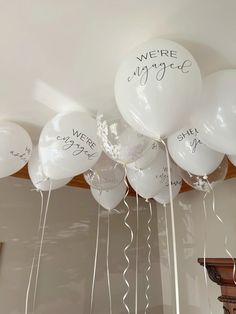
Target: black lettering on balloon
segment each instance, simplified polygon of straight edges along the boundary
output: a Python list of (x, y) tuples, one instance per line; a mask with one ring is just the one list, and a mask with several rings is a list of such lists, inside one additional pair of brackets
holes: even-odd
[(177, 58), (177, 51), (171, 50), (170, 53), (170, 57), (175, 58)]
[(161, 50), (160, 53), (161, 51), (161, 56), (164, 56), (169, 57), (169, 51), (167, 50)]
[(97, 146), (96, 145), (92, 140), (90, 137), (83, 133), (78, 131), (79, 130), (72, 129), (72, 135), (77, 137), (77, 138), (83, 142), (84, 142), (88, 145), (89, 145), (91, 149), (93, 149)]
[(152, 58), (163, 57), (163, 56), (171, 58), (177, 58), (177, 51), (173, 50), (161, 49), (155, 49), (157, 50), (152, 50), (143, 54), (142, 54), (138, 57), (139, 56), (135, 57), (141, 62), (142, 62), (148, 59), (148, 58)]
[(163, 171), (162, 172), (159, 176), (159, 179), (161, 184), (164, 183), (165, 183), (165, 186), (168, 181), (168, 169), (167, 167), (163, 167)]
[(79, 137), (81, 133), (78, 132), (80, 131), (72, 129), (72, 133), (74, 137), (75, 136)]
[[(159, 176), (159, 177), (157, 175), (157, 178), (159, 178), (161, 185), (163, 182), (166, 188), (167, 187), (169, 186), (168, 173), (168, 169), (167, 167), (163, 167), (163, 171)], [(178, 180), (172, 181), (171, 179), (171, 185), (173, 186), (177, 186), (181, 184), (182, 182), (182, 180)]]
[(26, 146), (25, 151), (24, 153), (16, 152), (14, 150), (10, 151), (10, 154), (15, 157), (18, 158), (25, 163), (27, 163), (29, 159), (29, 157), (31, 153), (31, 149), (27, 147)]
[(202, 143), (198, 138), (194, 138), (190, 143), (191, 151), (191, 153), (195, 153), (199, 144), (203, 144)]
[(176, 137), (178, 141), (180, 141), (184, 140), (187, 136), (191, 136), (192, 135), (197, 136), (198, 132), (199, 133), (197, 129), (196, 128), (192, 129), (191, 128), (187, 130), (186, 131), (179, 134), (178, 135), (177, 137)]
[(26, 148), (25, 150), (26, 154), (30, 155), (31, 153), (31, 149), (27, 147)]
[(142, 62), (144, 58), (146, 61), (148, 57), (148, 53), (145, 54), (143, 54), (139, 57), (137, 57), (138, 60)]
[(181, 133), (177, 135), (176, 139), (179, 141), (181, 141), (185, 139), (186, 137), (190, 137), (194, 139), (189, 140), (189, 145), (191, 149), (191, 153), (195, 153), (197, 149), (198, 145), (202, 144), (202, 143), (198, 138), (197, 136), (199, 132), (196, 128), (193, 129), (191, 128), (187, 130), (186, 131)]
[(157, 56), (157, 51), (155, 50), (151, 51), (149, 51), (149, 57), (152, 58), (156, 58)]
[(152, 150), (156, 150), (159, 149), (159, 146), (157, 142), (153, 142), (152, 145)]
[[(86, 150), (85, 146), (75, 142), (70, 136), (63, 137), (59, 136), (58, 136), (55, 138), (59, 141), (61, 141), (65, 144), (62, 147), (63, 150), (72, 150), (72, 155), (75, 156), (79, 156), (80, 154), (84, 154), (88, 159), (89, 160), (93, 160), (97, 155), (96, 151), (91, 153), (87, 148)], [(92, 142), (92, 144), (89, 142), (92, 145), (89, 145), (90, 149), (92, 146), (92, 150), (96, 145), (96, 144)], [(86, 144), (85, 138), (85, 135), (80, 133), (84, 142), (85, 141)], [(91, 139), (90, 140), (91, 142)]]
[(182, 134), (179, 134), (177, 137), (178, 141), (182, 141), (184, 138)]
[(177, 186), (181, 184), (183, 182), (181, 180), (177, 180), (175, 181), (171, 181), (171, 185)]
[(164, 183), (166, 184), (168, 180), (168, 175), (163, 173), (158, 177), (160, 178), (160, 182), (161, 184)]
[(141, 86), (145, 86), (148, 80), (150, 72), (156, 71), (156, 80), (159, 81), (163, 80), (165, 76), (167, 71), (174, 70), (180, 71), (181, 73), (185, 74), (189, 73), (192, 63), (190, 60), (185, 60), (185, 61), (178, 65), (176, 65), (173, 63), (168, 64), (164, 62), (152, 64), (150, 67), (146, 66), (142, 66), (142, 67), (138, 66), (135, 70), (128, 78), (128, 82), (131, 82), (134, 78), (138, 78)]

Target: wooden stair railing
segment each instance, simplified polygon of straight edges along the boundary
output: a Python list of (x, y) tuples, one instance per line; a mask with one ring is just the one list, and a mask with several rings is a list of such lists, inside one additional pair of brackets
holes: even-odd
[(205, 264), (208, 274), (209, 278), (214, 282), (221, 287), (221, 293), (222, 295), (218, 297), (218, 300), (223, 303), (223, 308), (224, 314), (236, 314), (236, 287), (235, 283), (236, 279), (236, 274), (233, 273), (234, 267), (234, 263), (236, 263), (236, 259), (226, 258), (206, 258), (205, 263), (203, 258), (198, 259), (199, 264), (203, 266), (203, 268)]

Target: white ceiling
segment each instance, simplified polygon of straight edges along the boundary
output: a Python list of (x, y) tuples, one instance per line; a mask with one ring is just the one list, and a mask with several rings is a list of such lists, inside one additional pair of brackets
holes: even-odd
[(38, 136), (40, 128), (56, 113), (46, 106), (59, 110), (64, 107), (82, 106), (89, 110), (96, 111), (113, 103), (113, 81), (119, 63), (129, 50), (144, 41), (157, 36), (176, 40), (190, 50), (197, 60), (204, 75), (219, 69), (236, 66), (236, 22), (235, 18), (236, 6), (236, 0), (100, 0), (0, 0), (0, 118), (16, 121), (25, 126), (34, 138)]

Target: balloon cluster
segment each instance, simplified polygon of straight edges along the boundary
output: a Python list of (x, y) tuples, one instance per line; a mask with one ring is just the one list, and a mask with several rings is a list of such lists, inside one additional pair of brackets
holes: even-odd
[(28, 161), (29, 175), (36, 188), (41, 190), (56, 189), (66, 184), (75, 176), (83, 173), (94, 197), (103, 207), (110, 210), (118, 205), (127, 192), (126, 175), (130, 184), (139, 195), (146, 199), (152, 198), (163, 204), (169, 203), (169, 177), (166, 156), (161, 143), (166, 143), (171, 158), (170, 167), (172, 193), (174, 197), (179, 193), (183, 179), (195, 189), (206, 191), (226, 176), (228, 164), (226, 154), (232, 163), (236, 166), (236, 70), (224, 70), (212, 74), (202, 80), (200, 71), (196, 61), (187, 49), (172, 41), (161, 39), (155, 39), (143, 44), (130, 53), (119, 67), (115, 80), (115, 92), (116, 106), (105, 112), (98, 112), (96, 119), (78, 111), (59, 114), (46, 124), (41, 133), (38, 145), (32, 150), (32, 143), (28, 134), (23, 128), (14, 123), (1, 121), (0, 126), (0, 177), (8, 176), (21, 169)]

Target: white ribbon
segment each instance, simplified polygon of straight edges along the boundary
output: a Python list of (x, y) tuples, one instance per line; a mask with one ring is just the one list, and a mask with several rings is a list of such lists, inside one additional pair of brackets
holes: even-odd
[(108, 210), (107, 216), (108, 220), (107, 227), (107, 246), (106, 259), (107, 277), (108, 288), (109, 300), (109, 313), (112, 314), (112, 306), (111, 289), (110, 278), (109, 261), (109, 256), (110, 238), (110, 211)]
[(138, 194), (136, 191), (136, 248), (135, 265), (135, 314), (138, 314), (138, 267), (139, 249), (139, 203)]
[(151, 269), (151, 245), (150, 241), (151, 235), (151, 229), (150, 224), (152, 220), (152, 208), (151, 201), (149, 200), (146, 201), (149, 203), (149, 211), (150, 215), (147, 224), (148, 231), (147, 238), (148, 254), (148, 266), (145, 275), (147, 284), (145, 292), (146, 303), (145, 310), (145, 314), (147, 314), (147, 310), (148, 310), (150, 304), (149, 297), (148, 293), (150, 288), (150, 282), (149, 273)]
[(50, 199), (51, 195), (52, 185), (51, 179), (50, 182), (48, 194), (45, 211), (44, 214), (42, 230), (40, 242), (39, 252), (38, 256), (38, 260), (36, 272), (35, 286), (34, 289), (33, 306), (33, 313), (35, 312), (36, 298), (37, 294), (38, 280), (40, 266), (42, 251), (43, 244), (44, 240), (45, 230), (47, 218), (49, 206)]
[(171, 275), (172, 271), (171, 273), (171, 266), (170, 253), (169, 238), (168, 222), (167, 215), (167, 211), (166, 204), (163, 204), (165, 217), (165, 226), (167, 246), (167, 253), (168, 263), (169, 271), (170, 279), (172, 278)]
[[(95, 254), (94, 259), (93, 275), (92, 284), (91, 294), (90, 303), (90, 314), (92, 314), (93, 310), (94, 294), (95, 286), (96, 272), (97, 268), (98, 250), (99, 244), (100, 228), (100, 224), (101, 210), (101, 206), (99, 201), (98, 206), (97, 223), (96, 240)], [(100, 192), (100, 197), (101, 195), (101, 190)]]
[(37, 230), (36, 245), (35, 245), (33, 258), (31, 266), (29, 278), (27, 288), (25, 304), (25, 314), (29, 313), (28, 312), (28, 308), (29, 296), (32, 280), (33, 271), (35, 263), (37, 248), (37, 243), (40, 231), (42, 221), (43, 209), (43, 194), (41, 190), (35, 190), (38, 191), (40, 194), (41, 198), (40, 215), (39, 222)]
[(126, 302), (126, 299), (130, 291), (130, 286), (126, 276), (126, 274), (130, 266), (130, 262), (129, 258), (127, 254), (127, 250), (131, 247), (133, 240), (133, 233), (132, 229), (127, 221), (130, 214), (130, 208), (126, 200), (127, 197), (129, 192), (129, 186), (126, 179), (127, 171), (126, 166), (125, 169), (125, 176), (124, 181), (126, 185), (127, 189), (126, 193), (123, 200), (125, 205), (127, 208), (127, 212), (124, 218), (124, 223), (130, 233), (130, 240), (129, 242), (124, 249), (123, 253), (127, 263), (127, 265), (123, 272), (123, 279), (125, 283), (127, 288), (124, 294), (123, 299), (123, 304), (128, 313), (130, 314), (130, 310), (129, 307)]
[(208, 304), (210, 312), (210, 314), (212, 314), (212, 309), (211, 302), (209, 294), (208, 276), (207, 273), (206, 262), (207, 244), (207, 219), (208, 219), (206, 207), (206, 197), (208, 193), (209, 192), (206, 192), (203, 198), (203, 204), (205, 220), (204, 229), (204, 253), (203, 251), (204, 259), (204, 273), (205, 283), (207, 295)]
[(171, 175), (170, 162), (168, 150), (166, 143), (162, 139), (161, 141), (165, 148), (168, 172), (169, 191), (170, 199), (171, 219), (172, 234), (173, 250), (173, 256), (174, 272), (174, 276), (175, 296), (175, 306), (176, 314), (180, 314), (179, 292), (179, 286), (178, 273), (177, 252), (176, 237), (175, 224), (175, 220), (173, 202), (172, 188), (171, 181)]

